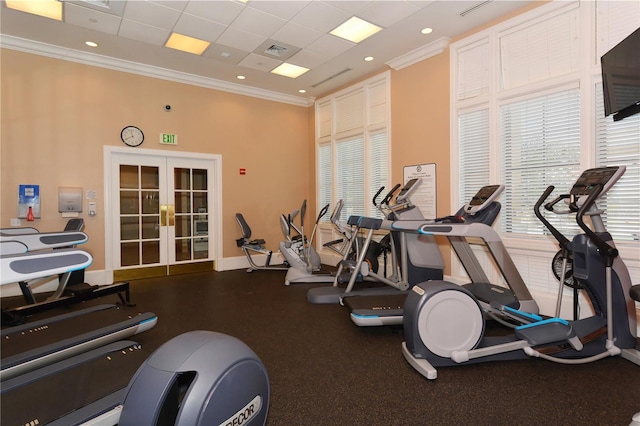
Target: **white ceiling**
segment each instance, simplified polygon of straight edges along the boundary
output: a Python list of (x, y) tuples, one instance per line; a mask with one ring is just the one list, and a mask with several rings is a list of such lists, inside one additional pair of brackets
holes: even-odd
[[(94, 62), (99, 63), (115, 58), (119, 64), (131, 62), (211, 81), (240, 89), (255, 90), (307, 101), (374, 72), (390, 67), (398, 69), (431, 46), (445, 46), (447, 40), (525, 5), (531, 1), (361, 1), (283, 1), (249, 0), (246, 4), (236, 0), (217, 1), (203, 0), (96, 0), (64, 1), (63, 22), (8, 9), (2, 0), (0, 28), (2, 46), (27, 51), (56, 51), (60, 57), (92, 57)], [(384, 29), (357, 45), (327, 33), (352, 16), (357, 16)], [(212, 45), (200, 56), (163, 47), (172, 31), (209, 41)], [(275, 75), (268, 72), (284, 61), (309, 68), (308, 72), (295, 79)], [(279, 57), (264, 52), (274, 44), (288, 48), (285, 56)], [(426, 35), (419, 33), (424, 27), (433, 27), (433, 33)], [(100, 45), (92, 49), (83, 43), (89, 39)], [(364, 62), (364, 56), (374, 56), (374, 61)], [(244, 75), (246, 79), (238, 80), (237, 75)]]

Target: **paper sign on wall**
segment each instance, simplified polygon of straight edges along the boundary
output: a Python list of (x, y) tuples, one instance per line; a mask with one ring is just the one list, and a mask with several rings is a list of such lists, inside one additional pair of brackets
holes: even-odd
[(433, 219), (437, 217), (436, 200), (436, 164), (433, 163), (419, 165), (405, 166), (403, 170), (403, 178), (405, 183), (414, 178), (421, 178), (421, 183), (411, 196), (412, 203), (420, 209), (425, 219)]

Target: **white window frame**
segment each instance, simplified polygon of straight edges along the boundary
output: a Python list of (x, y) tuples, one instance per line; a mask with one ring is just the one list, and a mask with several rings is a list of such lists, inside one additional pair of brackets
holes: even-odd
[[(467, 112), (487, 108), (489, 112), (490, 183), (500, 183), (501, 175), (499, 129), (499, 106), (515, 98), (537, 97), (541, 92), (565, 86), (578, 86), (580, 90), (581, 116), (581, 149), (580, 170), (596, 166), (595, 130), (596, 120), (594, 85), (601, 81), (599, 58), (603, 52), (595, 53), (597, 44), (596, 15), (602, 12), (597, 9), (598, 2), (570, 2), (554, 1), (458, 41), (450, 45), (451, 113), (450, 119), (451, 143), (451, 166), (452, 212), (459, 208), (461, 192), (459, 179), (458, 116)], [(501, 89), (500, 78), (499, 37), (577, 8), (578, 16), (577, 31), (580, 35), (579, 44), (579, 69), (561, 76), (535, 82), (506, 90)], [(552, 237), (532, 236), (525, 237), (500, 233), (527, 283), (530, 274), (533, 281), (549, 281), (547, 291), (554, 292), (558, 290), (550, 270), (550, 259), (559, 248)], [(485, 42), (489, 42), (489, 77), (484, 79), (487, 83), (486, 91), (477, 89), (469, 96), (458, 99), (457, 91), (460, 86), (457, 79), (459, 71), (457, 61), (458, 52), (480, 45)], [(621, 255), (629, 268), (634, 283), (640, 283), (640, 242), (617, 242)], [(453, 275), (459, 277), (465, 275), (452, 253)], [(554, 194), (567, 189), (559, 186)], [(543, 270), (532, 272), (537, 268), (547, 268)], [(500, 232), (500, 227), (497, 222), (495, 228)]]
[[(382, 184), (388, 187), (391, 177), (391, 157), (390, 70), (377, 75), (323, 98), (316, 100), (315, 105), (316, 189), (316, 196), (317, 204), (320, 208), (329, 201), (330, 207), (329, 212), (319, 226), (317, 246), (321, 254), (327, 255), (331, 253), (323, 249), (323, 244), (339, 237), (334, 231), (333, 227), (327, 222), (331, 211), (338, 201), (338, 192), (336, 174), (336, 170), (332, 169), (330, 195), (330, 201), (321, 199), (322, 195), (327, 193), (326, 188), (321, 188), (320, 151), (320, 146), (330, 146), (332, 168), (336, 162), (336, 145), (342, 141), (357, 136), (362, 136), (364, 143), (364, 187), (367, 192), (372, 184), (370, 178), (372, 169), (376, 161), (370, 157), (372, 137), (384, 132), (387, 136), (386, 161), (386, 175)], [(362, 126), (347, 129), (340, 132), (336, 129), (337, 115), (336, 101), (359, 91), (363, 92), (363, 116)], [(358, 212), (370, 216), (375, 216), (379, 213), (372, 204), (369, 194), (364, 194), (363, 211)], [(349, 214), (355, 209), (346, 202), (342, 215), (342, 220), (346, 220)]]

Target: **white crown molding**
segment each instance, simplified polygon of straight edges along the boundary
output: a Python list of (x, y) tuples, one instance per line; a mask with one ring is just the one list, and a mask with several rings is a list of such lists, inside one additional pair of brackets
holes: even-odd
[(0, 47), (32, 54), (49, 57), (92, 66), (135, 74), (222, 91), (283, 103), (306, 107), (313, 106), (315, 97), (302, 98), (227, 82), (215, 79), (144, 64), (114, 58), (29, 40), (0, 33)]
[(449, 43), (450, 38), (446, 37), (443, 37), (422, 47), (415, 49), (414, 50), (387, 62), (386, 65), (397, 71), (434, 56), (443, 52)]

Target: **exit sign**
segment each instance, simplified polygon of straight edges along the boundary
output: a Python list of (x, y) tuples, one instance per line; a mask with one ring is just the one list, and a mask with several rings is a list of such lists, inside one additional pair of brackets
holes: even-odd
[(177, 135), (173, 134), (161, 133), (160, 136), (160, 144), (175, 145), (177, 145)]

